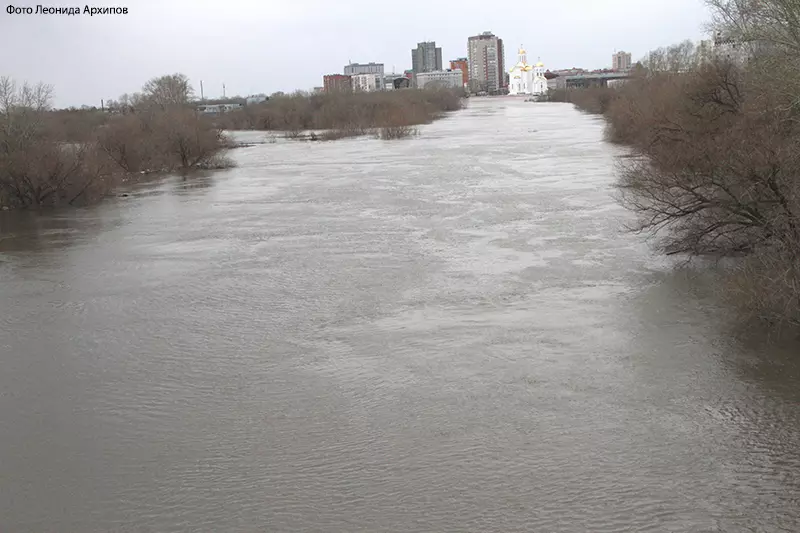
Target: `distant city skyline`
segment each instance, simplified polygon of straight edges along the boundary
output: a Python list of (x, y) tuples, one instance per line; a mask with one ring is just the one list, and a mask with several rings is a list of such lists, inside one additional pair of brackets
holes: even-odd
[[(486, 10), (483, 1), (463, 0), (458, 9), (421, 0), (407, 0), (404, 9), (393, 14), (392, 25), (403, 31), (385, 31), (383, 6), (360, 0), (342, 0), (334, 6), (321, 0), (299, 0), (289, 3), (276, 0), (230, 0), (222, 10), (187, 0), (160, 1), (138, 0), (127, 15), (106, 16), (10, 15), (0, 11), (0, 73), (18, 80), (54, 84), (56, 107), (99, 105), (101, 99), (118, 98), (121, 94), (137, 92), (149, 78), (178, 71), (187, 75), (199, 96), (199, 80), (203, 80), (206, 98), (221, 96), (223, 83), (229, 96), (307, 90), (320, 85), (323, 74), (340, 73), (349, 60), (362, 63), (381, 62), (399, 73), (411, 68), (411, 50), (418, 42), (435, 41), (445, 58), (467, 57), (467, 37), (489, 30), (506, 41), (505, 64), (514, 65), (517, 43), (525, 43), (531, 57), (541, 57), (549, 69), (582, 67), (590, 69), (608, 67), (614, 50), (630, 51), (634, 63), (652, 49), (689, 39), (698, 40), (706, 36), (707, 11), (701, 0), (650, 0), (644, 5), (637, 0), (566, 0), (533, 8), (529, 2), (508, 1), (500, 10)], [(531, 16), (516, 17), (521, 10)]]

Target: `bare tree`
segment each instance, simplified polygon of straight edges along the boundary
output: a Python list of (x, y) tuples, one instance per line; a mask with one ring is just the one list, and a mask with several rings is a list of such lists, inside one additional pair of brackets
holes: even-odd
[(84, 142), (70, 143), (61, 142), (60, 134), (53, 122), (48, 120), (52, 87), (45, 84), (32, 85), (25, 83), (20, 86), (8, 78), (0, 78), (0, 201), (22, 206), (39, 206), (58, 203), (73, 203), (104, 182), (109, 170), (102, 157), (98, 157), (93, 144)]
[(681, 43), (664, 48), (660, 48), (652, 51), (642, 60), (642, 66), (652, 73), (661, 72), (668, 72), (677, 73), (686, 72), (696, 67), (700, 59), (700, 53), (692, 41), (686, 40)]
[(10, 78), (4, 76), (0, 78), (0, 112), (6, 114), (18, 110), (26, 110), (43, 111), (50, 108), (50, 102), (53, 94), (53, 90), (52, 86), (42, 83), (31, 85), (25, 81), (22, 86), (18, 86), (16, 82)]
[(387, 126), (409, 126), (428, 123), (437, 118), (443, 113), (460, 109), (463, 103), (463, 91), (445, 90), (414, 90), (410, 91), (362, 92), (354, 93), (341, 91), (318, 94), (298, 93), (272, 98), (260, 106), (247, 106), (243, 109), (232, 111), (217, 119), (218, 123), (229, 129), (246, 128), (284, 131), (288, 137), (299, 137), (303, 130), (316, 129), (336, 130), (326, 134), (325, 138), (339, 138), (368, 133), (371, 129)]
[(192, 87), (188, 79), (185, 75), (177, 73), (178, 74), (167, 75), (151, 79), (143, 87), (143, 93), (145, 98), (154, 104), (159, 106), (163, 109), (172, 106), (180, 106), (188, 104), (193, 98), (194, 92)]
[(32, 86), (26, 82), (19, 86), (9, 77), (0, 77), (0, 132), (5, 153), (7, 154), (13, 149), (12, 145), (25, 142), (40, 131), (44, 123), (44, 112), (49, 109), (53, 91), (52, 86), (41, 83)]
[(204, 117), (199, 116), (193, 110), (175, 109), (158, 117), (158, 139), (171, 159), (173, 166), (185, 171), (197, 168), (204, 168), (225, 166), (215, 159), (225, 147), (222, 130), (215, 127)]
[(796, 57), (800, 52), (800, 2), (793, 0), (706, 0), (713, 14), (712, 29), (721, 33), (724, 37), (737, 40), (743, 43), (768, 43)]
[(608, 137), (631, 147), (628, 157), (620, 159), (619, 195), (623, 204), (639, 216), (633, 229), (651, 234), (662, 253), (735, 258), (728, 292), (733, 301), (747, 316), (800, 325), (800, 99), (800, 0), (707, 0), (713, 11), (717, 45), (733, 46), (735, 54), (696, 48), (687, 42), (653, 51), (643, 62), (643, 68), (618, 89), (596, 89), (570, 92), (571, 101), (582, 109), (606, 115)]

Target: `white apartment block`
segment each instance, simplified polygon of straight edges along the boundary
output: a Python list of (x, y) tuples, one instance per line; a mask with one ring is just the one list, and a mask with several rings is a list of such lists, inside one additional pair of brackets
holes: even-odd
[(246, 100), (247, 105), (251, 105), (265, 102), (269, 100), (268, 96), (262, 93), (260, 94), (252, 95), (247, 97)]
[(419, 90), (425, 88), (426, 86), (430, 88), (434, 86), (448, 88), (463, 88), (463, 75), (460, 69), (454, 70), (444, 70), (428, 72), (421, 72), (415, 75), (416, 86)]
[(349, 75), (351, 76), (361, 74), (376, 74), (382, 76), (384, 75), (384, 63), (368, 63), (364, 64), (356, 63), (350, 63), (344, 67), (343, 71), (344, 75)]
[(202, 104), (197, 106), (197, 109), (203, 114), (219, 114), (231, 111), (242, 108), (242, 104), (238, 103), (229, 103), (225, 104)]
[(381, 89), (378, 85), (376, 75), (374, 74), (357, 74), (351, 76), (351, 82), (353, 91), (368, 92), (375, 91)]

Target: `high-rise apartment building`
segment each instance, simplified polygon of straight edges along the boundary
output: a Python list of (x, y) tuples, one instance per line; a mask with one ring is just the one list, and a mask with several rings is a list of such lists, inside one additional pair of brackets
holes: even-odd
[(468, 37), (468, 44), (469, 80), (470, 90), (474, 92), (480, 92), (484, 91), (493, 94), (501, 93), (506, 89), (505, 74), (504, 49), (502, 39), (487, 31), (479, 35)]
[(424, 72), (442, 71), (442, 49), (436, 46), (435, 41), (429, 42), (420, 42), (415, 49), (411, 49), (412, 57), (412, 71), (416, 74)]
[(612, 57), (612, 70), (619, 71), (626, 71), (631, 69), (632, 65), (632, 59), (631, 53), (627, 53), (623, 51), (619, 51), (614, 53)]
[(323, 75), (323, 89), (325, 92), (346, 91), (350, 91), (352, 88), (351, 76), (338, 74)]
[(450, 60), (450, 70), (461, 70), (463, 79), (463, 87), (468, 87), (469, 77), (468, 58), (458, 58), (456, 59)]

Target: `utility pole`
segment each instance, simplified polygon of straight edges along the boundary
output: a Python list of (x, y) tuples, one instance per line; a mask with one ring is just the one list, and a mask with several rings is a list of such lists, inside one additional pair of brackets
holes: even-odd
[(104, 101), (105, 100), (101, 99), (101, 111), (104, 111)]
[(200, 80), (201, 99), (201, 101), (204, 101), (203, 81), (201, 80)]
[(223, 99), (227, 98), (226, 97), (226, 88), (224, 82), (223, 84)]

